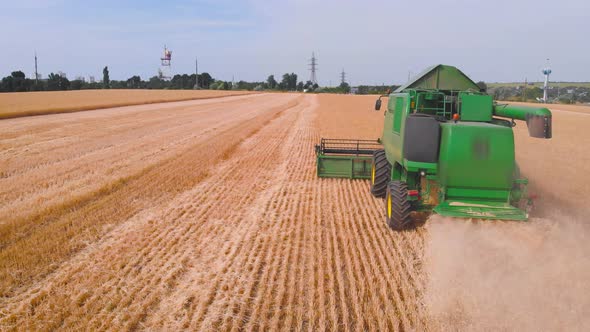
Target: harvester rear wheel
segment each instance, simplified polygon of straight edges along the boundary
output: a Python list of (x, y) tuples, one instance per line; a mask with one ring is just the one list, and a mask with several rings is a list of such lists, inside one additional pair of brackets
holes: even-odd
[(408, 190), (406, 183), (399, 181), (390, 181), (387, 186), (385, 203), (386, 215), (386, 222), (390, 228), (397, 231), (413, 227), (413, 223), (410, 215), (411, 209), (410, 203), (407, 199)]
[(384, 150), (378, 150), (373, 153), (371, 176), (371, 192), (375, 197), (382, 198), (386, 197), (386, 192), (387, 184), (390, 180), (391, 166), (387, 160)]

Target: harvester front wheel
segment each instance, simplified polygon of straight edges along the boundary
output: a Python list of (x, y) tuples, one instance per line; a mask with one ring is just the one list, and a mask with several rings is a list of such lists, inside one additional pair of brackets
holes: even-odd
[(387, 184), (390, 180), (391, 166), (387, 160), (384, 150), (378, 150), (373, 153), (371, 176), (371, 193), (376, 197), (380, 198), (384, 198), (386, 195)]
[(399, 231), (405, 229), (411, 228), (413, 224), (410, 214), (411, 210), (411, 206), (407, 198), (408, 191), (407, 186), (404, 182), (398, 181), (392, 181), (388, 183), (386, 191), (385, 207), (386, 211), (386, 222), (391, 229)]

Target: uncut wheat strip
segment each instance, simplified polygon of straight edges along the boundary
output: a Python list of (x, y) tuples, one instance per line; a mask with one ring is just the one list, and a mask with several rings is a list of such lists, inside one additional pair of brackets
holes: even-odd
[[(191, 130), (200, 130), (207, 129), (208, 124), (202, 122), (196, 123), (194, 119), (186, 119), (179, 123), (177, 118), (173, 122), (159, 120), (150, 125), (144, 121), (136, 128), (127, 128), (121, 131), (113, 131), (103, 127), (95, 128), (85, 123), (85, 133), (63, 132), (69, 136), (63, 136), (55, 140), (54, 144), (38, 144), (34, 147), (28, 146), (17, 151), (21, 154), (4, 158), (9, 167), (5, 167), (5, 179), (21, 174), (29, 174), (33, 171), (53, 165), (66, 166), (73, 160), (96, 156), (114, 151), (119, 152), (127, 150), (132, 152), (135, 146), (142, 148), (141, 153), (144, 148), (155, 150), (172, 146), (191, 138), (178, 133), (185, 133), (200, 136), (200, 132), (196, 135)], [(40, 154), (51, 149), (51, 154)], [(10, 163), (11, 157), (15, 162)], [(215, 123), (209, 120), (208, 123)]]
[[(239, 116), (243, 111), (234, 111), (234, 106), (255, 108), (267, 106), (263, 103), (269, 103), (277, 99), (267, 100), (250, 100), (238, 102), (168, 108), (164, 104), (164, 109), (159, 111), (153, 110), (144, 114), (125, 115), (114, 118), (102, 117), (98, 119), (78, 119), (53, 130), (49, 135), (50, 142), (45, 141), (43, 133), (26, 130), (14, 139), (22, 138), (28, 141), (29, 145), (19, 148), (11, 145), (11, 140), (3, 140), (2, 144), (7, 144), (8, 148), (0, 151), (3, 161), (8, 159), (7, 152), (21, 152), (17, 156), (20, 161), (27, 155), (22, 152), (34, 152), (38, 150), (44, 151), (51, 147), (52, 154), (44, 157), (53, 160), (61, 156), (61, 150), (70, 148), (70, 141), (64, 141), (63, 133), (75, 137), (80, 136), (85, 137), (85, 142), (79, 142), (85, 144), (99, 142), (103, 139), (121, 138), (120, 142), (127, 142), (127, 135), (134, 135), (138, 132), (146, 136), (157, 134), (160, 131), (175, 132), (179, 126), (191, 125), (195, 124), (200, 125), (203, 120), (215, 123), (225, 118), (229, 120), (234, 116)], [(26, 160), (28, 165), (34, 165), (45, 158)], [(223, 116), (232, 112), (236, 113), (229, 117)], [(52, 141), (59, 141), (57, 145)]]
[[(141, 95), (136, 94), (140, 91), (121, 91), (115, 90), (93, 91), (89, 90), (87, 91), (49, 92), (44, 92), (42, 96), (35, 92), (31, 92), (24, 94), (7, 93), (6, 96), (0, 96), (0, 100), (6, 101), (1, 106), (5, 106), (0, 113), (0, 119), (10, 119), (26, 117), (54, 115), (56, 114), (84, 112), (107, 108), (122, 108), (127, 107), (166, 103), (174, 103), (189, 102), (206, 99), (229, 98), (233, 96), (241, 96), (254, 93), (242, 91), (229, 92), (225, 91), (207, 91), (208, 96), (190, 96), (186, 94), (182, 95), (181, 92), (192, 92), (190, 91), (141, 91), (147, 94)], [(175, 93), (176, 97), (169, 96), (157, 98), (153, 98), (153, 94), (159, 93)], [(116, 93), (127, 94), (125, 95), (113, 95)], [(55, 96), (60, 93), (64, 94), (59, 97)], [(110, 102), (103, 102), (106, 100)]]
[[(38, 132), (29, 128), (25, 131), (22, 131), (12, 140), (1, 141), (8, 146), (0, 152), (3, 160), (8, 160), (10, 156), (6, 154), (11, 153), (20, 160), (26, 161), (26, 165), (33, 165), (46, 159), (53, 160), (61, 156), (61, 149), (67, 149), (71, 146), (70, 141), (64, 141), (64, 132), (71, 139), (80, 136), (85, 138), (83, 142), (77, 142), (84, 144), (91, 143), (101, 139), (108, 138), (118, 135), (132, 134), (139, 129), (140, 131), (148, 127), (160, 127), (164, 129), (176, 123), (184, 123), (183, 118), (195, 117), (195, 113), (184, 108), (169, 108), (164, 112), (151, 111), (144, 114), (125, 114), (111, 118), (103, 116), (92, 118), (82, 117), (55, 123), (56, 128), (52, 129), (50, 133)], [(53, 154), (30, 160), (25, 160), (26, 152), (30, 153), (39, 150), (43, 151), (49, 149), (53, 150)], [(28, 144), (23, 147), (13, 140), (23, 140)], [(32, 118), (20, 120), (26, 124), (29, 121), (33, 122)], [(43, 117), (43, 120), (55, 118), (56, 117)], [(97, 113), (109, 113), (107, 109)], [(49, 143), (44, 139), (49, 138)], [(1, 128), (4, 122), (0, 122)], [(19, 124), (14, 122), (13, 126)]]
[(24, 118), (2, 119), (0, 126), (6, 125), (10, 129), (0, 131), (0, 139), (9, 139), (13, 137), (15, 132), (19, 130), (38, 131), (49, 130), (55, 127), (54, 122), (71, 121), (75, 121), (78, 119), (89, 119), (98, 118), (103, 115), (111, 118), (115, 118), (124, 114), (139, 114), (143, 112), (156, 111), (163, 108), (170, 108), (211, 104), (216, 103), (230, 102), (238, 100), (246, 100), (252, 98), (259, 98), (263, 99), (273, 95), (271, 94), (255, 94), (257, 95), (237, 96), (230, 96), (221, 98), (181, 101), (176, 101), (139, 105), (108, 107), (103, 107), (83, 112), (71, 113), (49, 114), (41, 116), (33, 116)]

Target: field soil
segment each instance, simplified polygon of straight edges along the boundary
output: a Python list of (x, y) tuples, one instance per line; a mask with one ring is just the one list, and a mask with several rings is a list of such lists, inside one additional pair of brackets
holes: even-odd
[(19, 93), (0, 93), (0, 119), (37, 115), (74, 112), (121, 106), (135, 105), (176, 101), (213, 98), (228, 96), (251, 94), (253, 92), (243, 91), (188, 90), (140, 90), (136, 89), (126, 90), (105, 90), (56, 91)]
[(588, 327), (590, 256), (585, 198), (590, 194), (587, 174), (590, 114), (573, 110), (554, 110), (554, 138), (550, 140), (529, 139), (524, 123), (516, 127), (517, 160), (539, 198), (530, 223), (449, 220), (435, 216), (415, 231), (393, 232), (385, 226), (383, 202), (370, 196), (368, 180), (316, 179), (314, 145), (321, 137), (377, 139), (382, 128), (383, 112), (372, 111), (375, 97), (333, 95), (260, 94), (0, 120), (0, 330), (244, 330), (373, 330), (524, 329), (583, 329)]

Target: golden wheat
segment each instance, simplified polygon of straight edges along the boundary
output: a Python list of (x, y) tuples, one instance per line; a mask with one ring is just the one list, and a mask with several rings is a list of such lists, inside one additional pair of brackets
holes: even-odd
[(59, 91), (15, 93), (0, 93), (0, 119), (49, 114), (73, 112), (125, 106), (189, 100), (214, 98), (250, 94), (254, 92), (242, 91), (191, 90), (80, 90), (76, 91)]

